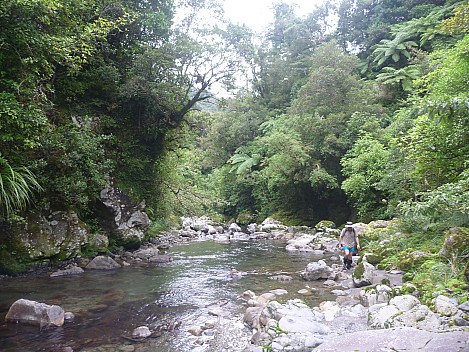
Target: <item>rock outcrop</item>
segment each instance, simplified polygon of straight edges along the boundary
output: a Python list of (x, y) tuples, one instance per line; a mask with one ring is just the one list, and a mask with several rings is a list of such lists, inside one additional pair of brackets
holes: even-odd
[(97, 214), (101, 220), (101, 225), (119, 245), (122, 245), (127, 248), (137, 248), (142, 243), (146, 231), (150, 225), (150, 220), (148, 216), (145, 212), (145, 202), (136, 203), (129, 198), (126, 194), (116, 187), (109, 187), (102, 190), (100, 194), (100, 199), (97, 205), (96, 210)]

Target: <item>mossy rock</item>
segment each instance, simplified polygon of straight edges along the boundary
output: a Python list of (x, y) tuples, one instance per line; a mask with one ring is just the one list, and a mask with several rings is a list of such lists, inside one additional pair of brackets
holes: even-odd
[(332, 221), (328, 220), (320, 220), (314, 227), (317, 229), (322, 229), (329, 228), (334, 229), (336, 228), (336, 224)]
[(364, 270), (365, 270), (363, 262), (360, 262), (355, 268), (352, 274), (353, 278), (358, 279), (362, 279), (364, 276)]
[(257, 215), (252, 213), (253, 212), (246, 211), (242, 211), (244, 212), (239, 213), (236, 220), (236, 223), (243, 225), (245, 225), (256, 222), (257, 220)]
[(366, 253), (366, 261), (371, 264), (376, 266), (378, 264), (384, 259), (382, 255), (371, 253)]

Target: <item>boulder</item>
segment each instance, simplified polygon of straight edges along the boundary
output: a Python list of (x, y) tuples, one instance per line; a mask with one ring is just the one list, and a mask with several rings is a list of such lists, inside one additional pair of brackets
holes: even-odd
[(392, 297), (393, 291), (389, 286), (385, 285), (377, 285), (360, 291), (360, 301), (363, 306), (368, 307), (380, 303), (388, 303)]
[(370, 313), (368, 317), (368, 323), (370, 327), (375, 328), (408, 327), (416, 328), (431, 331), (439, 331), (443, 329), (441, 322), (440, 315), (432, 312), (426, 305), (422, 305), (418, 299), (411, 295), (405, 295), (401, 296), (396, 296), (389, 301), (389, 305), (383, 304), (377, 304), (369, 308)]
[(304, 280), (311, 281), (322, 279), (327, 279), (332, 272), (332, 268), (327, 265), (323, 260), (319, 260), (318, 262), (309, 263), (304, 271), (300, 273), (300, 277)]
[(317, 346), (322, 343), (330, 331), (329, 327), (321, 323), (324, 314), (314, 311), (300, 300), (290, 300), (284, 304), (281, 304), (276, 301), (271, 302), (262, 310), (261, 319), (265, 324), (265, 331), (267, 335), (261, 343), (271, 345), (274, 351), (286, 350), (293, 351), (305, 351)]
[(358, 287), (357, 288), (365, 286), (370, 285), (373, 283), (373, 279), (374, 275), (375, 267), (365, 261), (363, 261), (357, 265), (354, 270), (352, 276), (354, 287)]
[(64, 311), (60, 306), (54, 305), (48, 305), (44, 303), (23, 299), (19, 299), (11, 306), (5, 318), (6, 323), (20, 323), (38, 326), (41, 328), (48, 327), (61, 327), (64, 323)]
[(228, 228), (229, 231), (232, 232), (240, 232), (242, 231), (241, 227), (237, 224), (235, 223), (231, 223)]
[(288, 240), (287, 243), (286, 250), (290, 252), (312, 252), (313, 248), (308, 245), (313, 242), (315, 238), (315, 236), (309, 235), (303, 235), (303, 236), (296, 238)]
[(440, 295), (434, 299), (432, 303), (434, 304), (435, 310), (438, 313), (443, 316), (452, 316), (456, 314), (458, 312), (457, 301), (456, 302), (445, 296), (441, 295)]
[(261, 223), (260, 227), (260, 231), (269, 232), (273, 231), (274, 230), (278, 230), (287, 231), (288, 227), (284, 225), (279, 221), (272, 218), (267, 218)]
[(88, 231), (85, 223), (80, 220), (75, 212), (71, 211), (60, 211), (50, 212), (45, 209), (44, 213), (31, 213), (26, 219), (25, 223), (16, 223), (8, 230), (12, 232), (7, 244), (11, 251), (23, 254), (23, 261), (43, 259), (53, 257), (63, 259), (73, 258), (81, 254), (81, 249), (88, 241)]
[(112, 259), (112, 258), (104, 256), (96, 256), (86, 267), (86, 269), (103, 270), (109, 270), (119, 268), (122, 266)]

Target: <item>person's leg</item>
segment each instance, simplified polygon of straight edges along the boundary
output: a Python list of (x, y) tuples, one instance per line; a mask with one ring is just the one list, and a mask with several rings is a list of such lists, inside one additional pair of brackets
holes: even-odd
[(348, 268), (349, 256), (351, 256), (351, 253), (347, 246), (346, 248), (344, 245), (344, 254), (343, 263), (344, 261), (343, 269), (347, 269)]
[(353, 246), (352, 248), (347, 247), (345, 252), (344, 261), (344, 265), (347, 269), (351, 269), (352, 263), (352, 258), (354, 250)]

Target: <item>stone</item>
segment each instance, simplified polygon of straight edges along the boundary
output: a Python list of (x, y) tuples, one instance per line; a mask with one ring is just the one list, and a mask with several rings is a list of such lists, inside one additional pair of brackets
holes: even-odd
[(372, 328), (376, 328), (381, 329), (390, 327), (390, 321), (392, 317), (401, 312), (396, 306), (392, 305), (386, 305), (382, 306), (376, 310), (370, 310), (370, 313), (368, 317), (368, 325)]
[(328, 279), (329, 276), (332, 272), (332, 268), (329, 267), (323, 260), (319, 260), (318, 262), (309, 263), (304, 271), (300, 273), (300, 277), (304, 280), (311, 281), (322, 279)]
[(326, 302), (321, 302), (319, 306), (320, 311), (324, 314), (325, 321), (332, 321), (335, 317), (340, 311), (340, 309), (339, 305), (335, 302), (329, 301), (324, 301)]
[(292, 276), (286, 275), (277, 275), (269, 277), (270, 279), (278, 281), (287, 282), (292, 281)]
[(360, 301), (363, 306), (368, 307), (380, 303), (388, 303), (392, 296), (392, 290), (389, 286), (385, 285), (377, 285), (360, 291)]
[(198, 327), (195, 327), (188, 330), (188, 331), (191, 335), (196, 336), (201, 336), (203, 334), (204, 330), (202, 328)]
[(280, 296), (289, 294), (288, 293), (288, 291), (284, 289), (275, 289), (268, 292), (271, 293), (275, 295), (276, 296)]
[(44, 303), (23, 299), (19, 299), (11, 306), (5, 318), (6, 323), (20, 323), (38, 326), (41, 328), (50, 326), (59, 327), (64, 324), (64, 311), (60, 306), (54, 305), (48, 305)]
[(237, 224), (235, 223), (231, 223), (228, 228), (229, 231), (232, 232), (242, 232), (242, 231), (241, 227)]
[(467, 301), (463, 303), (458, 306), (458, 309), (463, 310), (461, 311), (469, 312), (469, 301)]
[(458, 311), (458, 308), (455, 303), (451, 301), (448, 297), (441, 295), (440, 295), (434, 299), (433, 302), (435, 309), (436, 312), (444, 316), (451, 316), (455, 315)]
[(50, 277), (56, 277), (68, 275), (74, 275), (83, 273), (84, 271), (83, 269), (75, 265), (68, 268), (62, 270), (58, 270), (50, 275)]
[(137, 338), (146, 338), (150, 336), (151, 336), (152, 332), (150, 330), (147, 326), (142, 326), (135, 328), (132, 332), (132, 337)]
[(420, 302), (415, 296), (409, 295), (400, 295), (402, 296), (397, 296), (393, 298), (389, 301), (389, 303), (395, 306), (401, 311), (408, 311), (420, 304)]
[(114, 269), (119, 268), (122, 266), (119, 264), (111, 258), (106, 256), (96, 256), (86, 267), (86, 269), (101, 270), (110, 270)]
[(2, 244), (15, 246), (9, 250), (13, 250), (17, 253), (24, 253), (21, 258), (24, 263), (31, 261), (42, 260), (53, 257), (63, 259), (74, 258), (80, 254), (82, 246), (88, 243), (88, 231), (85, 223), (79, 219), (77, 214), (72, 211), (60, 211), (50, 212), (50, 210), (44, 209), (40, 212), (30, 212), (23, 222), (15, 222), (8, 230), (8, 238), (13, 239)]
[(373, 278), (375, 269), (374, 266), (364, 261), (363, 261), (357, 265), (354, 270), (352, 276), (354, 287), (358, 287), (357, 288), (365, 286), (370, 285), (373, 283)]
[(70, 322), (74, 320), (75, 318), (75, 314), (72, 312), (65, 312), (64, 315), (64, 320), (68, 322)]
[(126, 248), (138, 248), (141, 244), (144, 238), (146, 230), (149, 228), (151, 222), (147, 214), (144, 212), (145, 206), (145, 202), (136, 203), (124, 192), (118, 188), (110, 186), (104, 189), (100, 193), (100, 197), (95, 210), (97, 216), (101, 222), (101, 226), (118, 245), (122, 245)]

